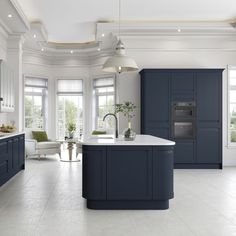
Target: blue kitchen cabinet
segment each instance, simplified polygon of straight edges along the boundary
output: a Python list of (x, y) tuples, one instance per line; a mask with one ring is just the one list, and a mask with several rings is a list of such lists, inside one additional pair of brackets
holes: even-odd
[[(141, 134), (148, 134), (176, 141), (174, 160), (175, 168), (222, 168), (222, 75), (223, 69), (144, 69), (140, 72), (141, 78)], [(195, 105), (194, 117), (191, 121), (194, 128), (194, 135), (190, 139), (180, 138), (176, 138), (173, 134), (173, 124), (172, 106), (174, 102), (193, 102)]]
[(87, 207), (93, 209), (169, 209), (169, 199), (173, 198), (174, 195), (173, 190), (173, 153), (174, 146), (170, 145), (164, 146), (139, 146), (135, 145), (113, 146), (110, 145), (100, 146), (83, 145), (83, 196), (87, 201)]
[(21, 135), (17, 135), (10, 137), (5, 137), (0, 140), (0, 186), (7, 182), (7, 181), (20, 171), (25, 168), (25, 138), (24, 134), (19, 134)]
[(151, 184), (152, 178), (152, 147), (134, 147), (136, 146), (128, 147), (108, 147), (107, 150), (107, 199), (110, 200), (131, 200), (129, 199), (138, 200), (145, 200), (152, 199), (152, 188)]
[(94, 146), (96, 147), (83, 147), (83, 178), (82, 182), (83, 190), (83, 197), (86, 198), (93, 200), (105, 200), (106, 198), (106, 148), (104, 147), (98, 147)]

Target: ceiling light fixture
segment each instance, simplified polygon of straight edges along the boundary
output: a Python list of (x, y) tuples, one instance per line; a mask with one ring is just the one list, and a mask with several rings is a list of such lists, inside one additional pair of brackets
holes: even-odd
[(75, 52), (72, 50), (69, 52), (72, 54)]
[(181, 32), (181, 29), (176, 30), (179, 32)]
[(105, 37), (105, 34), (104, 33), (100, 36)]
[(12, 14), (8, 14), (8, 18), (12, 18)]
[(44, 48), (41, 48), (41, 51), (44, 51)]
[(121, 11), (121, 0), (119, 0), (119, 25), (118, 38), (118, 42), (116, 46), (115, 55), (107, 59), (103, 66), (103, 71), (107, 72), (120, 73), (124, 72), (137, 71), (138, 69), (138, 67), (136, 63), (133, 59), (126, 56), (125, 55), (125, 48), (120, 38), (120, 31)]
[(33, 36), (33, 38), (36, 38), (37, 37), (35, 33)]
[(101, 48), (98, 48), (97, 51), (101, 51)]

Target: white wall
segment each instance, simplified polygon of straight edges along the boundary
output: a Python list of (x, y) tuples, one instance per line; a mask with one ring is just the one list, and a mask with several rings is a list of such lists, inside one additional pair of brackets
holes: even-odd
[[(0, 25), (0, 60), (6, 60), (7, 54), (7, 35), (6, 33)], [(4, 123), (6, 123), (7, 119), (7, 114), (5, 113), (0, 113), (0, 125)]]
[[(129, 37), (122, 38), (127, 49), (127, 54), (131, 57), (135, 59), (140, 69), (145, 68), (227, 68), (227, 65), (236, 65), (236, 39), (228, 36), (216, 37), (218, 36), (210, 37), (193, 36), (185, 37), (162, 37)], [(104, 75), (101, 69), (106, 57), (94, 58), (89, 64), (83, 61), (67, 59), (62, 60), (48, 67), (45, 62), (43, 66), (38, 63), (31, 63), (36, 61), (26, 56), (23, 62), (23, 74), (45, 75), (54, 80), (60, 77), (76, 77), (85, 79), (86, 119), (86, 131), (90, 133), (92, 124), (91, 107), (92, 96), (91, 92), (92, 78)], [(133, 102), (140, 108), (140, 77), (138, 73), (125, 73), (118, 76), (117, 80), (118, 96), (118, 102), (122, 102), (128, 100)], [(227, 146), (227, 92), (227, 71), (225, 71), (223, 78), (223, 155), (224, 165), (236, 165), (236, 149), (228, 149)], [(133, 121), (133, 128), (138, 134), (140, 131), (140, 110), (138, 110), (136, 116)], [(127, 126), (126, 120), (120, 115), (120, 132)], [(51, 99), (51, 103), (52, 111), (55, 111), (55, 100)], [(52, 121), (51, 136), (55, 128), (55, 121)], [(55, 113), (51, 115), (54, 118)]]

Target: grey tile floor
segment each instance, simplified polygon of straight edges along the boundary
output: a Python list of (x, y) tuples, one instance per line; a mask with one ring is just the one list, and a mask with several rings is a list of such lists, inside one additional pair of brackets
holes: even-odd
[(0, 188), (0, 236), (14, 235), (19, 236), (31, 235), (54, 236), (60, 235), (83, 236), (178, 236), (236, 236), (236, 168), (226, 168), (223, 170), (175, 170), (175, 198), (170, 201), (170, 209), (163, 211), (154, 211), (150, 210), (144, 211), (139, 210), (133, 211), (116, 211), (112, 210), (102, 211), (88, 210), (85, 205), (85, 201), (81, 196), (82, 187), (81, 184), (81, 163), (70, 163), (60, 162), (56, 156), (39, 161), (36, 159), (29, 159), (26, 163), (26, 170), (19, 173), (16, 177)]

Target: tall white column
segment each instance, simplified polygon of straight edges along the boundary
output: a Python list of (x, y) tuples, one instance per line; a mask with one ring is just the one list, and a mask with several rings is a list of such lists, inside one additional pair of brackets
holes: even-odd
[(7, 63), (10, 68), (14, 71), (15, 75), (15, 81), (14, 85), (15, 89), (15, 111), (7, 114), (7, 116), (8, 122), (13, 121), (15, 122), (16, 127), (18, 131), (22, 131), (23, 129), (23, 114), (24, 110), (23, 105), (23, 86), (22, 65), (22, 46), (23, 40), (22, 35), (10, 35), (7, 41), (8, 41), (7, 50)]

